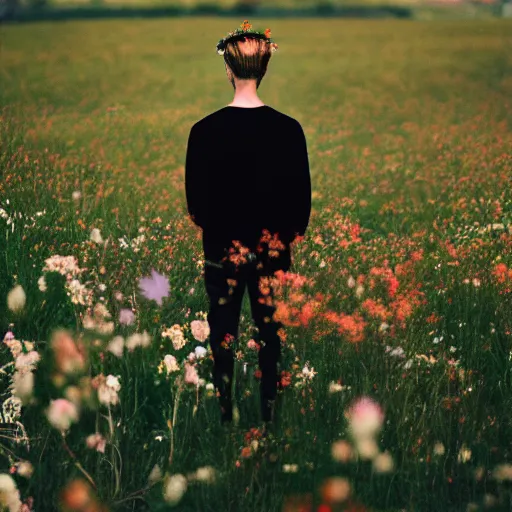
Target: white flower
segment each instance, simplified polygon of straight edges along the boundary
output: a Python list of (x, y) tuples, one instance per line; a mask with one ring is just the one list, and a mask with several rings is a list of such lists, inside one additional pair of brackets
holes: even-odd
[(336, 382), (331, 381), (329, 384), (329, 393), (333, 393), (342, 391), (343, 387), (342, 385)]
[(377, 455), (373, 460), (373, 468), (375, 472), (382, 473), (388, 473), (392, 471), (394, 467), (394, 463), (391, 456), (388, 452), (384, 452)]
[(26, 295), (21, 285), (17, 285), (8, 293), (7, 300), (7, 304), (9, 309), (14, 312), (19, 312), (24, 308), (26, 301)]
[(434, 446), (433, 451), (435, 455), (440, 456), (444, 455), (445, 452), (445, 448), (442, 442), (436, 442)]
[(464, 444), (463, 444), (458, 454), (458, 461), (464, 463), (468, 462), (470, 460), (472, 453), (470, 449)]
[(47, 291), (47, 284), (45, 278), (45, 277), (43, 274), (38, 280), (38, 286), (40, 291), (43, 292)]
[(20, 498), (20, 494), (15, 482), (13, 478), (9, 474), (0, 474), (0, 507), (3, 511), (5, 507), (10, 512), (17, 512), (21, 510), (22, 504)]
[(73, 191), (72, 195), (72, 199), (76, 201), (80, 199), (81, 195), (81, 192), (79, 191)]
[(296, 464), (283, 464), (283, 466), (282, 468), (284, 473), (297, 473), (298, 471), (298, 465)]
[(156, 464), (155, 464), (148, 478), (148, 483), (151, 485), (159, 481), (162, 477), (162, 473), (160, 467)]
[(374, 438), (369, 437), (356, 438), (356, 448), (361, 459), (373, 459), (378, 456), (379, 450), (377, 444)]
[(201, 359), (206, 356), (207, 350), (205, 347), (200, 346), (196, 346), (195, 350), (195, 354), (198, 359)]
[(100, 230), (97, 228), (93, 228), (90, 234), (90, 238), (92, 241), (96, 243), (101, 244), (103, 243), (103, 241)]
[(351, 288), (353, 288), (354, 287), (356, 283), (355, 279), (351, 276), (350, 276), (347, 281), (347, 285)]
[(217, 49), (217, 53), (220, 55), (223, 55), (225, 51), (226, 50), (220, 49), (218, 51)]
[(195, 478), (196, 480), (208, 483), (213, 483), (215, 479), (215, 469), (211, 466), (206, 466), (197, 469), (195, 474)]
[(119, 401), (118, 392), (121, 387), (117, 377), (109, 374), (105, 379), (104, 375), (100, 374), (93, 379), (93, 384), (97, 387), (98, 395), (98, 399), (100, 403), (107, 405), (116, 405)]
[(28, 461), (22, 461), (17, 464), (17, 474), (26, 478), (30, 478), (33, 473), (34, 469), (32, 464)]
[(357, 297), (360, 298), (362, 295), (364, 291), (364, 287), (362, 285), (358, 285), (355, 292)]
[(122, 357), (123, 353), (124, 345), (124, 340), (122, 336), (118, 335), (119, 336), (116, 336), (109, 342), (107, 346), (107, 350), (109, 351), (117, 357), (119, 358)]
[(317, 373), (318, 372), (314, 371), (314, 367), (309, 368), (308, 363), (306, 363), (302, 370), (302, 374), (303, 378), (311, 380)]
[(31, 371), (35, 370), (36, 363), (40, 360), (40, 354), (36, 351), (31, 351), (25, 354), (21, 353), (16, 359), (15, 364), (15, 368), (20, 371)]
[(21, 399), (24, 404), (26, 404), (32, 395), (34, 384), (34, 374), (30, 371), (15, 371), (12, 377), (11, 391), (13, 395)]
[(181, 474), (175, 474), (171, 476), (167, 476), (164, 485), (163, 494), (164, 500), (168, 503), (173, 504), (177, 504), (181, 499), (187, 488), (187, 481), (186, 477)]
[(168, 354), (164, 356), (164, 360), (163, 360), (166, 367), (168, 373), (172, 373), (178, 371), (180, 369), (176, 359), (173, 355)]
[(138, 346), (145, 347), (150, 346), (151, 338), (146, 330), (142, 334), (138, 333), (135, 333), (128, 337), (125, 344), (127, 350), (132, 351)]

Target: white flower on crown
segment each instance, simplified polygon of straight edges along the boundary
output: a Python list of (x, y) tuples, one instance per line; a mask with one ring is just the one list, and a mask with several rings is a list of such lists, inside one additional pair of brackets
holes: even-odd
[(219, 55), (223, 55), (225, 51), (224, 49), (218, 49), (217, 52)]

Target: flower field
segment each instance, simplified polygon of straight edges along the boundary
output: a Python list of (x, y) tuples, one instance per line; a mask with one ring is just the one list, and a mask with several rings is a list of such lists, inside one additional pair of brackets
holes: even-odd
[(259, 415), (258, 345), (246, 295), (236, 347), (235, 425), (222, 427), (212, 380), (201, 233), (186, 214), (184, 168), (187, 136), (194, 122), (231, 102), (233, 93), (214, 45), (239, 19), (184, 19), (116, 20), (9, 25), (1, 28), (0, 233), (0, 507), (10, 511), (259, 511), (280, 512), (512, 510), (512, 204), (512, 23), (502, 20), (454, 22), (326, 20), (263, 20), (279, 46), (258, 91), (263, 102), (299, 120), (307, 138), (312, 184), (312, 215), (306, 236), (292, 245), (293, 268), (275, 275), (277, 318), (285, 325), (277, 426), (271, 431), (263, 430)]

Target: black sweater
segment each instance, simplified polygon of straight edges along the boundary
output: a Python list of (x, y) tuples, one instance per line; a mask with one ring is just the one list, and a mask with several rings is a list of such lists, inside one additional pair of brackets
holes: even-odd
[(311, 209), (311, 186), (306, 139), (299, 121), (266, 105), (252, 108), (226, 106), (199, 120), (192, 126), (188, 140), (185, 169), (185, 186), (188, 211), (194, 223), (203, 229), (203, 246), (206, 259), (219, 260), (235, 238), (254, 250), (264, 228), (275, 234), (288, 246), (297, 235), (304, 236), (309, 221)]

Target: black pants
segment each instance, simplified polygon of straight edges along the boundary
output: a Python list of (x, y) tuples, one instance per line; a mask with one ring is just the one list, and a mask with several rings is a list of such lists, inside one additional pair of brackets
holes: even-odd
[[(258, 350), (259, 365), (261, 374), (260, 391), (262, 420), (267, 421), (274, 420), (274, 407), (278, 384), (280, 379), (279, 366), (281, 355), (281, 340), (277, 331), (283, 328), (283, 323), (272, 320), (275, 309), (272, 285), (268, 278), (272, 277), (277, 267), (268, 263), (264, 257), (252, 253), (254, 260), (241, 264), (235, 265), (221, 261), (205, 261), (204, 274), (206, 291), (210, 302), (209, 312), (207, 317), (210, 328), (209, 341), (214, 360), (213, 378), (214, 384), (220, 395), (221, 421), (230, 421), (232, 417), (231, 391), (234, 365), (233, 341), (239, 337), (239, 321), (242, 302), (246, 286), (249, 294), (252, 316), (260, 335), (255, 341), (262, 347)], [(288, 270), (290, 266), (285, 264), (281, 269)], [(261, 298), (265, 303), (260, 302)], [(285, 258), (285, 262), (290, 260)]]

